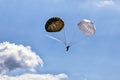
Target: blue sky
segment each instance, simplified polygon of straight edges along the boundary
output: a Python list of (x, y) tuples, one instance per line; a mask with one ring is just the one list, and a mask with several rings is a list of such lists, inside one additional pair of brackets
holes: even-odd
[[(69, 77), (64, 79), (67, 80), (119, 80), (120, 78), (119, 73), (120, 75), (120, 62), (119, 64), (120, 58), (119, 59), (120, 54), (120, 36), (119, 38), (120, 33), (119, 28), (120, 30), (120, 18), (119, 20), (120, 14), (120, 1), (118, 0), (91, 0), (93, 1), (87, 0), (68, 0), (70, 1), (64, 0), (10, 0), (0, 0), (0, 43), (4, 43), (5, 41), (10, 42), (9, 44), (16, 43), (14, 44), (19, 45), (30, 46), (32, 51), (36, 53), (36, 55), (40, 56), (44, 63), (43, 67), (39, 66), (35, 68), (37, 74), (44, 74), (57, 75), (63, 73)], [(50, 35), (44, 29), (46, 21), (53, 16), (57, 16), (63, 19), (65, 23), (66, 38), (68, 43), (73, 37), (75, 39), (73, 40), (78, 40), (82, 38), (82, 36), (84, 36), (77, 27), (78, 22), (83, 19), (89, 19), (94, 22), (94, 24), (96, 27), (96, 34), (88, 38), (86, 38), (82, 40), (78, 43), (72, 46), (71, 47), (68, 53), (69, 54), (66, 54), (65, 47), (63, 44), (57, 41), (46, 36), (46, 35)], [(5, 75), (14, 75), (19, 73), (23, 76), (23, 73), (32, 73), (28, 71), (19, 71), (19, 69), (16, 73), (16, 71), (11, 72), (10, 73)], [(62, 33), (61, 31), (60, 36), (56, 34), (52, 36), (56, 36), (55, 35), (60, 38), (63, 39), (63, 31)], [(54, 80), (59, 80), (62, 78), (58, 78)]]

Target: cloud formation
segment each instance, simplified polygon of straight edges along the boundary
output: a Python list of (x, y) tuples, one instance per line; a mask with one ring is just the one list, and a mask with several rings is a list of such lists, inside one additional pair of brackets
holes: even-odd
[(25, 74), (18, 76), (13, 77), (5, 75), (0, 75), (0, 80), (60, 80), (64, 78), (67, 78), (67, 75), (63, 73), (61, 74), (56, 75), (48, 74)]
[(13, 43), (5, 42), (1, 43), (0, 44), (0, 73), (4, 74), (2, 73), (4, 73), (18, 69), (26, 69), (31, 71), (35, 71), (35, 70), (34, 68), (39, 65), (43, 66), (43, 62), (41, 58), (37, 55), (36, 54), (36, 53), (31, 50), (30, 46), (24, 47), (26, 46), (21, 45), (17, 45)]
[(115, 4), (113, 0), (104, 0), (100, 1), (97, 5), (99, 7), (104, 7), (113, 6)]

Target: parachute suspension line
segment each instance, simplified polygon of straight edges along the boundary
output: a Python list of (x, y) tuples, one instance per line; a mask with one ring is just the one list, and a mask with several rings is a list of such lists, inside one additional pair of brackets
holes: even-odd
[(58, 37), (57, 37), (53, 35), (47, 35), (47, 37), (48, 37), (61, 42), (64, 44), (64, 41)]
[(56, 40), (61, 42), (65, 45), (67, 45), (66, 36), (65, 29), (63, 29), (62, 36), (60, 37), (57, 35), (56, 37), (53, 33), (51, 36), (52, 38), (56, 39)]
[(77, 30), (76, 32), (77, 28), (76, 30), (77, 27), (75, 27), (75, 30), (74, 28), (73, 33), (71, 39), (69, 43), (70, 46), (73, 44), (74, 38), (77, 33), (76, 34)]
[(60, 41), (64, 44), (65, 44), (65, 41), (61, 38), (57, 36), (54, 36), (54, 38), (58, 39)]
[(81, 41), (89, 37), (90, 36), (85, 36), (83, 37), (77, 41), (72, 44), (72, 46), (75, 45)]
[(65, 28), (63, 29), (64, 31), (63, 30), (64, 33), (64, 44), (67, 45), (66, 34)]

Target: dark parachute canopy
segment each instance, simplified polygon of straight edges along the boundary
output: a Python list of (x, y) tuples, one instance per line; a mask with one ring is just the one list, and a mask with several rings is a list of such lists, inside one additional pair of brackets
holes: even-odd
[(64, 21), (58, 17), (53, 17), (51, 18), (46, 22), (45, 26), (45, 30), (48, 32), (58, 32), (62, 30), (64, 26)]

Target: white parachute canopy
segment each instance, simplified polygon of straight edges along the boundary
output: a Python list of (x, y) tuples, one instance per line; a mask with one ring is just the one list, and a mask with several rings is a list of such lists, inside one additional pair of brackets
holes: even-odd
[(81, 31), (86, 35), (89, 36), (95, 34), (96, 30), (95, 26), (94, 26), (93, 22), (87, 19), (84, 19), (78, 23), (78, 26)]

